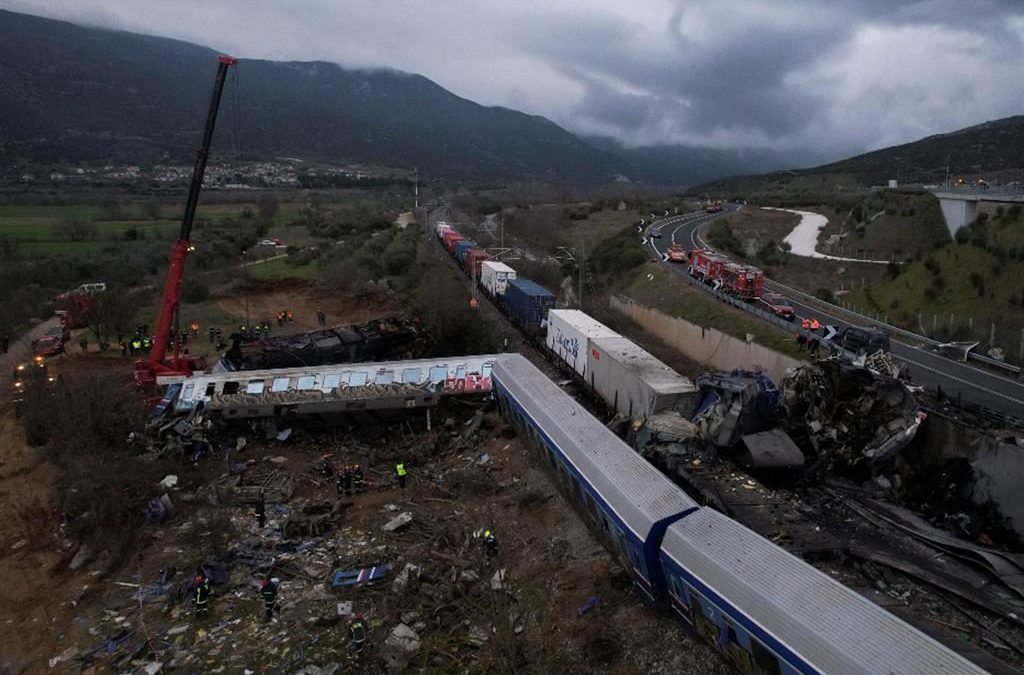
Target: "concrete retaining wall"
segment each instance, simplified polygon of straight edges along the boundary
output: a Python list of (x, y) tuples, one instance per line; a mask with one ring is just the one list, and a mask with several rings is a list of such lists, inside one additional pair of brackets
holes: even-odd
[(621, 296), (612, 296), (610, 300), (611, 308), (628, 316), (650, 332), (691, 359), (718, 370), (732, 370), (738, 368), (764, 371), (776, 382), (780, 382), (786, 370), (806, 363), (790, 357), (753, 342), (744, 341), (711, 328), (705, 328), (677, 317), (673, 317), (654, 309), (641, 305)]

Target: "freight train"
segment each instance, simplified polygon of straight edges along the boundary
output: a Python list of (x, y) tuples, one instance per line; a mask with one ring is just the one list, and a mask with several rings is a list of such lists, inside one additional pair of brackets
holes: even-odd
[(724, 658), (744, 673), (763, 675), (826, 674), (833, 675), (912, 673), (927, 674), (980, 674), (986, 672), (859, 594), (720, 513), (699, 505), (520, 355), (502, 355), (493, 366), (492, 383), (501, 410), (534, 446), (561, 486), (592, 527), (628, 569), (637, 590), (647, 602), (671, 608), (684, 625), (719, 648)]
[[(496, 358), (490, 378), (499, 407), (550, 466), (558, 482), (608, 548), (624, 562), (640, 595), (649, 603), (671, 608), (686, 627), (718, 647), (724, 658), (744, 672), (759, 675), (888, 673), (985, 673), (981, 669), (845, 586), (715, 510), (702, 507), (519, 354), (508, 354)], [(692, 411), (698, 393), (691, 382), (630, 341), (578, 310), (554, 310), (554, 295), (501, 262), (485, 260), (476, 279), (487, 296), (527, 335), (543, 342), (546, 353), (584, 383), (617, 414), (635, 421), (666, 410)], [(463, 237), (448, 224), (439, 223), (435, 234), (450, 254)]]

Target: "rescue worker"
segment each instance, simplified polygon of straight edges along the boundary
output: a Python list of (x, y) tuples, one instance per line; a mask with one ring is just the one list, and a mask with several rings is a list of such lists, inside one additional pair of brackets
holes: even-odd
[(807, 337), (802, 333), (798, 333), (796, 336), (796, 341), (798, 344), (798, 348), (800, 352), (804, 351), (807, 345)]
[(294, 317), (293, 312), (289, 310), (289, 311), (286, 312), (286, 317), (287, 321), (289, 324), (294, 323)]
[(365, 489), (365, 477), (360, 465), (355, 465), (352, 474), (352, 481), (354, 490), (358, 494), (364, 493)]
[(802, 318), (801, 321), (801, 328), (805, 330), (809, 330), (810, 328), (811, 322), (810, 324), (810, 319), (806, 318)]
[(488, 560), (495, 558), (498, 553), (498, 544), (495, 536), (490, 529), (485, 529), (482, 536), (483, 538), (483, 549), (485, 556)]
[(261, 582), (260, 593), (264, 602), (265, 614), (265, 618), (268, 622), (273, 618), (273, 614), (280, 610), (277, 606), (278, 584), (273, 578), (267, 576)]
[(193, 584), (195, 595), (196, 618), (207, 616), (209, 611), (210, 583), (209, 579), (200, 568), (193, 577)]
[(357, 614), (351, 623), (349, 629), (351, 643), (356, 655), (361, 655), (365, 644), (367, 627), (361, 614)]
[(88, 351), (88, 339), (84, 334), (80, 336), (78, 342), (82, 352), (85, 353)]
[(407, 471), (404, 462), (400, 462), (395, 465), (395, 472), (398, 482), (400, 489), (405, 490)]
[(346, 465), (338, 475), (337, 480), (337, 492), (339, 497), (343, 493), (347, 496), (351, 496), (352, 490), (352, 470), (350, 466)]
[(820, 346), (820, 341), (816, 338), (811, 338), (808, 340), (809, 346), (809, 352), (811, 357), (817, 357), (819, 352)]
[(128, 350), (128, 344), (123, 338), (119, 340), (119, 346), (121, 353), (122, 357), (126, 357)]
[(819, 321), (816, 318), (812, 318), (810, 322), (810, 330), (814, 331), (818, 331), (820, 329), (821, 325)]
[(318, 324), (322, 327), (326, 325), (326, 315), (322, 309), (318, 309), (316, 313), (317, 314)]
[(134, 357), (141, 349), (141, 341), (137, 337), (133, 337), (128, 344), (130, 356)]
[(255, 511), (258, 527), (262, 529), (266, 524), (266, 510), (264, 497), (262, 493), (259, 496), (256, 506)]

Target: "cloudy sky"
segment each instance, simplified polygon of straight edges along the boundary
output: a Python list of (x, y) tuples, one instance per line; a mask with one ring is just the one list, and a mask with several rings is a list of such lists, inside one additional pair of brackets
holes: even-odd
[(333, 61), (349, 67), (388, 67), (423, 74), (457, 94), (487, 105), (502, 105), (545, 116), (576, 132), (612, 136), (632, 145), (681, 143), (721, 148), (773, 148), (830, 159), (1024, 112), (1024, 3), (1020, 0), (858, 0), (395, 0), (63, 0), (0, 0), (4, 8), (82, 23), (184, 39), (247, 58)]

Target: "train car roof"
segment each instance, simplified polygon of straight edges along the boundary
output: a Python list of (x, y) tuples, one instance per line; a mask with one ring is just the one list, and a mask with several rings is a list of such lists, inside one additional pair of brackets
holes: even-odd
[(695, 508), (698, 504), (562, 390), (543, 373), (521, 355), (509, 354), (499, 358), (492, 372), (499, 386), (508, 390), (562, 450), (579, 472), (603, 497), (606, 502), (638, 536), (644, 539), (655, 522)]
[(623, 336), (616, 334), (612, 336), (599, 336), (592, 339), (592, 345), (608, 353), (632, 372), (654, 391), (663, 394), (684, 394), (695, 393), (697, 389), (691, 380), (683, 376), (645, 350), (634, 342)]
[(713, 603), (721, 605), (721, 599), (740, 610), (769, 635), (820, 671), (832, 675), (912, 673), (978, 675), (987, 672), (945, 647), (866, 598), (721, 513), (705, 508), (668, 527), (661, 551), (698, 579), (697, 590)]

